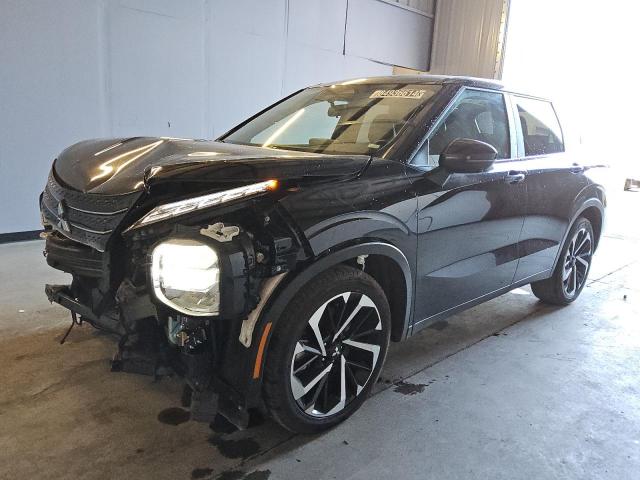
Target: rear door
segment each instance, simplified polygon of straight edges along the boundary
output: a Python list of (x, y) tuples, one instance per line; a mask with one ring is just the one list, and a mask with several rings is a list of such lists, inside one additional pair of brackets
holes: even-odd
[(518, 155), (527, 174), (524, 184), (527, 190), (528, 200), (527, 212), (520, 241), (520, 260), (514, 281), (521, 281), (548, 274), (554, 266), (554, 262), (572, 217), (576, 200), (588, 181), (583, 173), (584, 167), (566, 152), (562, 129), (552, 104), (545, 100), (517, 95), (510, 95), (510, 101), (516, 122), (518, 145)]
[[(428, 136), (425, 143), (412, 160), (412, 167), (424, 169), (424, 173), (415, 184), (418, 200), (417, 237), (417, 272), (414, 317), (418, 328), (427, 325), (443, 313), (511, 285), (518, 262), (518, 241), (523, 225), (526, 206), (525, 174), (520, 163), (512, 160), (512, 152), (517, 152), (515, 133), (502, 92), (467, 88), (462, 90)], [(439, 154), (455, 138), (472, 138), (492, 144), (498, 151), (498, 159), (490, 170), (480, 173), (450, 174), (438, 166)]]

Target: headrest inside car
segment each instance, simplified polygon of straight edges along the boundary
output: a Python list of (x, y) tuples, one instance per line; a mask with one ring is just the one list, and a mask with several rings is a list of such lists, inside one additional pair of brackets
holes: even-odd
[(396, 126), (393, 117), (386, 115), (378, 115), (369, 126), (368, 135), (368, 139), (370, 143), (377, 144), (381, 146), (385, 144), (393, 138), (397, 132), (396, 131)]

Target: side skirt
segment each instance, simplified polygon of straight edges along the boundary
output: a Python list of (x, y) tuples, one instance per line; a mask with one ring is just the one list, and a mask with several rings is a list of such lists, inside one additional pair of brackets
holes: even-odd
[(468, 301), (422, 320), (415, 322), (412, 327), (409, 337), (434, 323), (447, 318), (457, 313), (464, 311), (501, 295), (519, 287), (526, 285), (535, 281), (541, 280), (549, 278), (554, 270), (550, 269), (522, 279), (517, 282), (510, 285), (483, 295), (474, 299)]

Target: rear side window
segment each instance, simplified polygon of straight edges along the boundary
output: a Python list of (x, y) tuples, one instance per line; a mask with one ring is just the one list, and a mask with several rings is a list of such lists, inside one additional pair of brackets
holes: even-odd
[(546, 101), (514, 96), (518, 111), (522, 132), (525, 152), (525, 156), (545, 155), (564, 151), (564, 146), (560, 124), (551, 103)]

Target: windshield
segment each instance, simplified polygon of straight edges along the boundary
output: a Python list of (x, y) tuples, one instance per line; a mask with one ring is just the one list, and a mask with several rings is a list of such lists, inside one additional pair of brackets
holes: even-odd
[(347, 82), (337, 85), (308, 88), (276, 105), (221, 140), (230, 143), (319, 153), (372, 154), (391, 142), (410, 119), (432, 99), (439, 89), (440, 85), (396, 83), (357, 84)]

